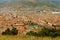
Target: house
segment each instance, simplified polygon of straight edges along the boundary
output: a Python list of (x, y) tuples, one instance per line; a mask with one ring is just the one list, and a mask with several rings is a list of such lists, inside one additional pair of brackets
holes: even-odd
[(52, 14), (60, 14), (60, 12), (52, 12)]

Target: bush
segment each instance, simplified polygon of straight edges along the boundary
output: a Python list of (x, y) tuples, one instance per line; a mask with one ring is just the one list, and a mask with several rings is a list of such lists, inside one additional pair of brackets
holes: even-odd
[(2, 35), (17, 35), (18, 34), (18, 30), (17, 29), (13, 27), (13, 29), (11, 31), (8, 27), (7, 30), (4, 31), (6, 32), (2, 32)]
[(6, 35), (5, 32), (2, 32), (2, 35)]
[(17, 35), (18, 34), (18, 30), (17, 29), (13, 27), (13, 29), (11, 31), (12, 35)]
[(55, 32), (57, 36), (60, 36), (60, 30), (59, 30)]
[(51, 29), (43, 28), (41, 32), (39, 33), (41, 37), (42, 36), (47, 36), (56, 37), (57, 35), (56, 30), (55, 29)]
[(8, 28), (4, 31), (6, 32), (2, 32), (2, 35), (10, 35), (11, 33), (10, 29)]
[(26, 34), (28, 35), (39, 36), (46, 36), (55, 37), (60, 36), (60, 30), (50, 29), (44, 28), (39, 32), (38, 33), (31, 31)]
[(33, 31), (28, 32), (26, 35), (30, 35), (37, 36), (37, 33)]

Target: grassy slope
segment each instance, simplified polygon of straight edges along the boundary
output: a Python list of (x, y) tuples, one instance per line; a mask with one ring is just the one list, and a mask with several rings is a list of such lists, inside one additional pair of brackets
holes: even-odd
[[(40, 37), (28, 36), (0, 36), (0, 40), (53, 40), (53, 38), (49, 37)], [(60, 40), (60, 37), (56, 37), (58, 38), (55, 38), (55, 40)]]

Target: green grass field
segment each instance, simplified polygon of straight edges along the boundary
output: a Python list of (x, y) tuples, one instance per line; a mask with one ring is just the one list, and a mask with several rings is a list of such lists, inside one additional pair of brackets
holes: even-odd
[(40, 37), (28, 36), (0, 36), (0, 40), (60, 40), (60, 37), (53, 38), (49, 37)]

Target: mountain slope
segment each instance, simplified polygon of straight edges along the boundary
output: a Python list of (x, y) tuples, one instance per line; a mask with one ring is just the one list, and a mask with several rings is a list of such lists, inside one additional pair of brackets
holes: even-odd
[[(44, 2), (33, 1), (35, 0), (31, 1), (31, 0), (26, 1), (28, 0), (23, 1), (25, 0), (19, 1), (21, 0), (17, 1), (16, 0), (14, 1), (15, 0), (3, 3), (0, 3), (1, 12), (3, 9), (5, 12), (13, 10), (11, 11), (15, 10), (16, 11), (39, 11), (43, 10), (54, 11), (60, 11), (60, 9), (57, 7), (51, 4)], [(3, 4), (3, 5), (2, 6), (2, 4)], [(3, 11), (3, 13), (4, 13), (4, 12)]]
[(52, 4), (58, 7), (60, 7), (60, 0), (0, 0), (0, 3), (9, 2), (18, 2), (25, 1), (36, 2), (44, 2)]

